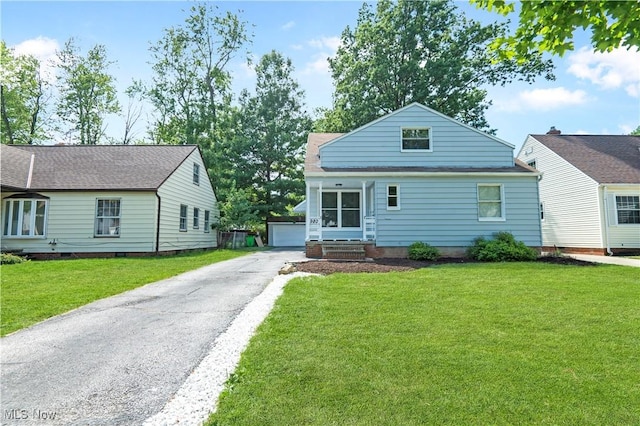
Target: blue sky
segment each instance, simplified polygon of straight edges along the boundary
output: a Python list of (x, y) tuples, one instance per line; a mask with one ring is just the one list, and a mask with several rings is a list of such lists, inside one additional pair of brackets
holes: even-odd
[[(640, 52), (623, 49), (607, 54), (595, 54), (589, 49), (588, 36), (577, 34), (576, 50), (554, 60), (557, 80), (549, 82), (541, 78), (532, 85), (520, 83), (488, 89), (493, 105), (487, 114), (490, 125), (497, 130), (497, 136), (519, 148), (528, 134), (544, 133), (553, 125), (564, 133), (615, 134), (628, 133), (640, 124)], [(17, 52), (34, 54), (42, 59), (52, 58), (69, 37), (75, 37), (84, 52), (96, 43), (105, 45), (110, 59), (118, 62), (109, 70), (116, 78), (122, 106), (127, 105), (123, 92), (133, 79), (149, 80), (150, 72), (148, 46), (161, 38), (165, 28), (181, 25), (191, 3), (174, 1), (62, 1), (1, 1), (0, 6), (2, 39)], [(296, 69), (296, 78), (306, 93), (307, 110), (331, 106), (332, 83), (326, 58), (333, 55), (339, 43), (340, 34), (347, 25), (354, 28), (362, 1), (252, 1), (215, 2), (221, 10), (240, 11), (241, 18), (252, 24), (253, 40), (250, 50), (256, 61), (273, 48), (291, 59)], [(245, 88), (252, 90), (255, 80), (253, 71), (238, 58), (230, 64), (236, 93)], [(498, 15), (477, 10), (466, 1), (460, 0), (455, 5), (468, 16), (486, 23), (501, 19)], [(121, 137), (123, 118), (110, 117), (107, 132), (110, 136)], [(144, 124), (138, 122), (138, 136), (144, 136)]]

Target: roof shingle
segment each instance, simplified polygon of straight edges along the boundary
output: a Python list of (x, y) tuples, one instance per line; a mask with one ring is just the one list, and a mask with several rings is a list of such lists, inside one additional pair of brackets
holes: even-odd
[(550, 149), (597, 182), (603, 184), (613, 184), (617, 183), (630, 184), (640, 184), (640, 136), (626, 135), (577, 135), (537, 134), (531, 136)]
[[(2, 150), (2, 187), (9, 187), (12, 182), (20, 180), (24, 165), (17, 167), (8, 166), (9, 170), (5, 169), (5, 163), (11, 162), (13, 157), (21, 157), (35, 155), (31, 184), (28, 189), (36, 191), (53, 190), (156, 190), (180, 166), (193, 151), (199, 149), (194, 145), (76, 145), (52, 146), (13, 145), (9, 151)], [(10, 157), (5, 159), (5, 152), (10, 152)], [(21, 188), (26, 189), (26, 184)]]

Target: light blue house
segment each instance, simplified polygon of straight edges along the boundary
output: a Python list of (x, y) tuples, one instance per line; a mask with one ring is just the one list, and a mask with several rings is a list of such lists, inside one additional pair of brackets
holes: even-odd
[(529, 246), (541, 247), (541, 231), (538, 194), (538, 172), (514, 159), (514, 146), (493, 136), (481, 132), (420, 104), (414, 103), (380, 118), (349, 133), (313, 133), (309, 135), (305, 162), (306, 208), (305, 244), (308, 257), (389, 257), (407, 256), (407, 247), (413, 242), (422, 241), (440, 248), (445, 255), (461, 255), (477, 236), (491, 237), (495, 232), (508, 231)]

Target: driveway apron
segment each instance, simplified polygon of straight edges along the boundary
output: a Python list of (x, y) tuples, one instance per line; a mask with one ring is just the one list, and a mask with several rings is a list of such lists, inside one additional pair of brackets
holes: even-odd
[(5, 337), (1, 341), (1, 388), (2, 424), (125, 425), (140, 424), (163, 407), (207, 353), (212, 343), (228, 326), (245, 305), (261, 292), (286, 262), (305, 258), (302, 250), (277, 249), (253, 254), (214, 264), (90, 304)]

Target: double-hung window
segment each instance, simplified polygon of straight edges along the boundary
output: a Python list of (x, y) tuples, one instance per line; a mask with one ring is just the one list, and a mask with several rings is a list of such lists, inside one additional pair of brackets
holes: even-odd
[(210, 211), (208, 210), (204, 210), (204, 231), (205, 233), (209, 233), (210, 231)]
[(187, 205), (180, 205), (179, 227), (179, 231), (187, 231), (187, 213), (188, 209)]
[(617, 224), (640, 224), (640, 196), (616, 196)]
[(194, 229), (198, 229), (199, 227), (199, 210), (198, 208), (194, 208), (193, 215), (193, 227)]
[(200, 175), (200, 168), (199, 164), (195, 163), (193, 165), (193, 182), (195, 185), (199, 185)]
[(322, 226), (330, 228), (359, 228), (361, 224), (360, 192), (354, 191), (328, 191), (322, 193)]
[(95, 237), (120, 237), (121, 204), (121, 199), (97, 199), (96, 204), (95, 231)]
[(401, 151), (432, 151), (431, 138), (431, 129), (427, 127), (422, 127), (418, 128), (401, 128), (402, 136)]
[(35, 198), (29, 199), (17, 199), (6, 199), (4, 205), (4, 213), (3, 236), (8, 237), (31, 238), (44, 238), (45, 232), (47, 209), (48, 200)]
[(480, 184), (477, 186), (478, 206), (478, 219), (481, 221), (504, 221), (505, 219), (503, 186), (499, 184)]

